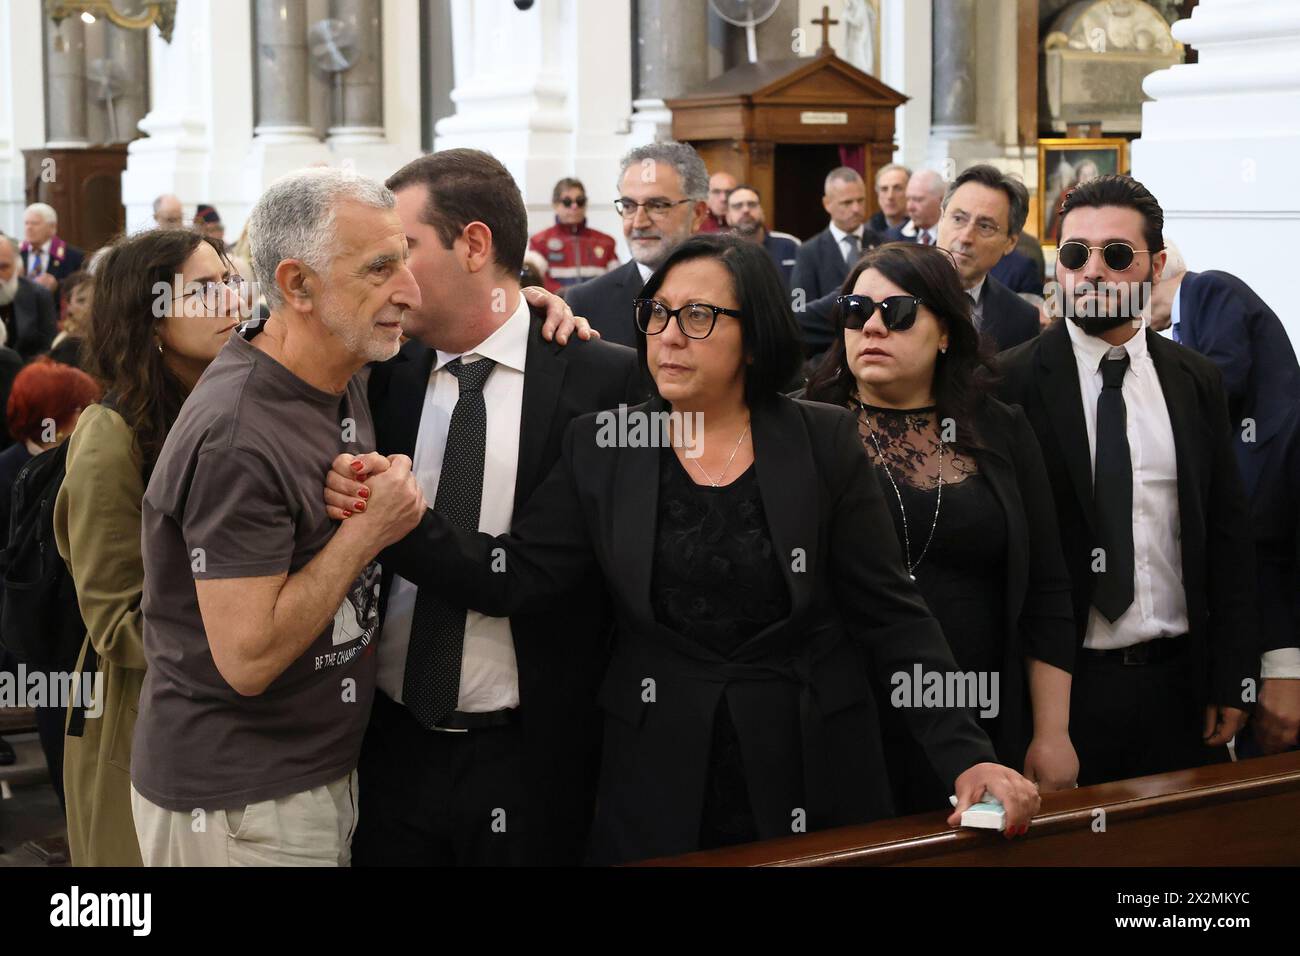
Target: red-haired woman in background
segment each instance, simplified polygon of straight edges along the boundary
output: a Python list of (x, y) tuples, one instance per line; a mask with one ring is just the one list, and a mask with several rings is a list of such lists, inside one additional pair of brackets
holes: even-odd
[[(15, 379), (7, 401), (7, 424), (15, 443), (0, 453), (0, 537), (7, 541), (10, 524), (11, 495), (14, 482), (23, 466), (34, 457), (57, 446), (72, 433), (83, 409), (100, 398), (100, 389), (91, 377), (75, 368), (39, 356), (20, 371)], [(34, 707), (35, 718), (51, 781), (62, 805), (64, 801), (63, 774), (63, 708), (58, 706)]]

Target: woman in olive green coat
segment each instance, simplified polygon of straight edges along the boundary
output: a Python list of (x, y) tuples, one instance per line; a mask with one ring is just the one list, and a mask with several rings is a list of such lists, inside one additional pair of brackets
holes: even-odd
[(118, 242), (100, 263), (86, 351), (91, 373), (105, 386), (105, 402), (86, 408), (70, 441), (66, 476), (57, 499), (54, 520), (58, 548), (72, 575), (87, 633), (77, 672), (103, 672), (103, 711), (96, 717), (69, 712), (64, 769), (70, 852), (74, 865), (127, 866), (142, 864), (130, 805), (130, 751), (145, 663), (142, 641), (141, 503), (148, 475), (186, 395), (221, 348), (238, 319), (239, 293), (227, 283), (233, 271), (218, 242), (188, 231), (157, 231), (137, 235)]

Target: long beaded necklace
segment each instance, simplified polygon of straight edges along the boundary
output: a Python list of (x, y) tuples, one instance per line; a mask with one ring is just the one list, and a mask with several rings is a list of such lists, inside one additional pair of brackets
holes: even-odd
[(901, 493), (884, 456), (883, 451), (872, 424), (869, 409), (857, 396), (851, 396), (851, 400), (856, 404), (859, 410), (860, 420), (866, 424), (877, 452), (878, 459), (896, 495), (902, 520), (906, 567), (911, 580), (915, 581), (915, 570), (924, 558), (933, 539), (941, 507), (943, 476), (944, 443), (940, 435), (938, 441), (938, 468), (936, 504), (933, 521), (929, 536), (915, 563), (911, 559), (909, 530), (906, 513)]

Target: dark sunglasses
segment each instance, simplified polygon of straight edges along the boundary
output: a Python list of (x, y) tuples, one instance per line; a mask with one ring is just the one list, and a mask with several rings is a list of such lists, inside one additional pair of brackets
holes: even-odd
[(1058, 261), (1062, 267), (1070, 271), (1079, 271), (1085, 267), (1094, 250), (1101, 250), (1104, 264), (1113, 271), (1120, 272), (1126, 271), (1132, 264), (1137, 253), (1150, 251), (1137, 249), (1125, 242), (1112, 242), (1100, 247), (1090, 246), (1084, 242), (1071, 240), (1063, 243), (1058, 247)]
[(560, 199), (558, 202), (566, 208), (570, 208), (574, 206), (581, 208), (587, 206), (587, 198), (583, 196), (575, 199), (574, 198), (566, 197)]
[(859, 295), (841, 295), (835, 301), (842, 311), (844, 328), (859, 332), (879, 308), (883, 324), (889, 332), (900, 332), (908, 330), (914, 325), (922, 300), (918, 297), (902, 295), (888, 297), (878, 302), (867, 296)]

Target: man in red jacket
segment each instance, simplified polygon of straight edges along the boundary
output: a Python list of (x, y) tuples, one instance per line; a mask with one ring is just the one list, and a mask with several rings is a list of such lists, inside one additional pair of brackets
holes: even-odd
[(575, 178), (563, 178), (556, 183), (553, 192), (553, 205), (557, 224), (529, 238), (529, 248), (546, 259), (547, 271), (543, 278), (545, 289), (556, 294), (562, 289), (601, 275), (619, 265), (613, 237), (589, 228), (585, 216), (587, 198), (583, 184)]

